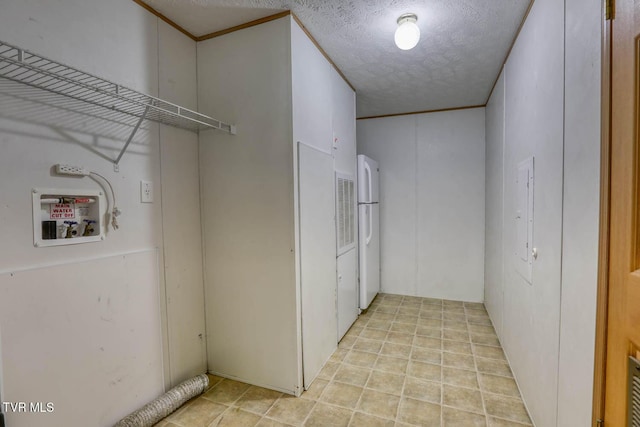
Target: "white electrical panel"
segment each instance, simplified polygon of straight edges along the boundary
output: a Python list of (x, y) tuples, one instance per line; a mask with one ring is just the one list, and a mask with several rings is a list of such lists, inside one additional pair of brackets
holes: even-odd
[(104, 240), (104, 234), (103, 215), (100, 213), (105, 211), (106, 200), (102, 191), (86, 189), (81, 190), (59, 189), (32, 189), (33, 215), (33, 226), (34, 246), (43, 247), (84, 243)]
[(516, 266), (517, 271), (528, 283), (532, 284), (532, 270), (534, 258), (533, 238), (534, 212), (534, 158), (532, 157), (519, 163), (517, 168), (516, 185), (516, 210), (515, 214), (516, 234), (516, 246), (515, 250)]

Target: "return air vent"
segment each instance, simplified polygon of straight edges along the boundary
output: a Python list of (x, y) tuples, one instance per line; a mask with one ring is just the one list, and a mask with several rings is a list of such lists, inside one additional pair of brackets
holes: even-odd
[(337, 233), (338, 255), (339, 255), (355, 247), (355, 232), (356, 228), (355, 211), (355, 181), (353, 175), (336, 174), (336, 195), (337, 201), (336, 206), (337, 210), (336, 214), (337, 218), (336, 224), (337, 228)]
[(640, 427), (640, 361), (639, 361), (633, 357), (629, 357), (629, 401), (628, 427)]

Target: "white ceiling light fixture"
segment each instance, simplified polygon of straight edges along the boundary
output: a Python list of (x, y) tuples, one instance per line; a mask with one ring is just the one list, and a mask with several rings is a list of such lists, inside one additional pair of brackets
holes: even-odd
[(400, 16), (397, 21), (398, 27), (395, 32), (394, 40), (397, 47), (403, 50), (410, 50), (416, 46), (420, 38), (420, 30), (416, 23), (417, 21), (417, 15), (411, 13), (407, 13)]

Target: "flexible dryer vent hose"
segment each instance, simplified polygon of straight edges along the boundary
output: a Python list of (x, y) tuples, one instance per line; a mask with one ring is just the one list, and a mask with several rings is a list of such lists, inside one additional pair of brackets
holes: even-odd
[(119, 421), (114, 427), (151, 427), (173, 412), (190, 399), (202, 393), (207, 389), (209, 381), (207, 374), (201, 374), (180, 384), (173, 388), (163, 395)]

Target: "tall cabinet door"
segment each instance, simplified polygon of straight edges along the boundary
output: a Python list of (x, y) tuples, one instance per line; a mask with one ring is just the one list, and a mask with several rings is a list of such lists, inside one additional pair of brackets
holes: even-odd
[(302, 333), (302, 351), (304, 387), (308, 388), (337, 346), (336, 277), (336, 245), (334, 215), (334, 164), (332, 155), (298, 142), (298, 166), (297, 170), (298, 190), (299, 262)]

